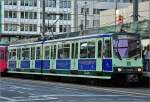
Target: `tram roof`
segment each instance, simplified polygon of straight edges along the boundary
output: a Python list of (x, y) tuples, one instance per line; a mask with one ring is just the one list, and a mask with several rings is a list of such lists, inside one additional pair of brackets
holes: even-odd
[(17, 47), (27, 45), (31, 45), (38, 44), (42, 44), (42, 41), (37, 42), (27, 43), (20, 44), (16, 44), (8, 45), (11, 47)]
[[(17, 44), (13, 44), (9, 46), (12, 47), (18, 47), (28, 45), (32, 45), (46, 43), (56, 42), (63, 41), (70, 41), (84, 39), (92, 38), (101, 37), (110, 37), (115, 34), (115, 35), (120, 34), (126, 34), (124, 33), (109, 33), (107, 34), (97, 34), (87, 35), (74, 37), (64, 38), (57, 39), (51, 40), (41, 41), (29, 43)], [(125, 33), (129, 35), (132, 33)]]
[(17, 44), (13, 44), (9, 46), (12, 47), (17, 47), (27, 45), (32, 45), (37, 44), (48, 43), (53, 42), (66, 41), (74, 40), (85, 39), (91, 38), (102, 37), (111, 37), (112, 35), (112, 33), (108, 34), (95, 34), (82, 36), (67, 38), (55, 39), (53, 40), (41, 41), (29, 43)]
[(70, 41), (75, 40), (86, 39), (90, 38), (103, 37), (111, 37), (112, 35), (112, 33), (108, 33), (110, 34), (95, 34), (82, 36), (75, 37), (65, 38), (58, 39), (50, 40), (45, 41), (44, 43), (54, 42), (63, 41)]

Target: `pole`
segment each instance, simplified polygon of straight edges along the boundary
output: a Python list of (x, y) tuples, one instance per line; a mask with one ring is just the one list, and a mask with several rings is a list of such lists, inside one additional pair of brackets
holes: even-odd
[(118, 7), (117, 0), (115, 0), (115, 32), (117, 27), (117, 22), (116, 17), (117, 19), (117, 12), (116, 14)]
[(139, 4), (138, 0), (133, 0), (133, 22), (137, 22), (138, 20), (138, 4)]
[(86, 31), (87, 19), (87, 10), (86, 6), (87, 2), (85, 2), (85, 10), (84, 8), (85, 14), (85, 29)]
[(43, 0), (43, 20), (42, 18), (43, 22), (42, 20), (43, 24), (43, 28), (42, 37), (46, 36), (45, 35), (45, 0)]

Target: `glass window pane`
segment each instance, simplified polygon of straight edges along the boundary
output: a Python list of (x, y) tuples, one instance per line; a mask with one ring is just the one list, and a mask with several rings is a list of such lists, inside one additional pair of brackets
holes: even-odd
[(20, 59), (25, 60), (30, 60), (30, 48), (22, 48), (22, 58)]
[(20, 60), (21, 58), (21, 48), (17, 49), (17, 60)]
[(12, 60), (16, 60), (16, 49), (14, 49), (10, 51), (9, 55), (9, 59)]
[(58, 46), (58, 58), (63, 58), (64, 57), (63, 54), (63, 46), (64, 45), (60, 44)]
[(50, 50), (49, 46), (45, 46), (44, 59), (50, 59)]
[(65, 44), (64, 47), (64, 58), (69, 58), (70, 56), (70, 44)]
[(56, 45), (52, 45), (54, 46), (51, 46), (51, 57), (52, 59), (56, 59)]
[(4, 56), (5, 54), (3, 50), (1, 50), (0, 53), (0, 60), (4, 60)]
[(36, 59), (40, 59), (41, 57), (41, 47), (37, 47), (36, 50)]
[(88, 51), (87, 47), (88, 49), (87, 44), (87, 42), (83, 42), (81, 43), (80, 44), (80, 58), (87, 58), (88, 56), (87, 51)]
[(105, 58), (110, 58), (112, 56), (111, 51), (112, 47), (111, 49), (111, 40), (105, 40), (104, 55)]
[(88, 53), (87, 51), (88, 55), (88, 58), (95, 58), (95, 41), (92, 41), (88, 42)]

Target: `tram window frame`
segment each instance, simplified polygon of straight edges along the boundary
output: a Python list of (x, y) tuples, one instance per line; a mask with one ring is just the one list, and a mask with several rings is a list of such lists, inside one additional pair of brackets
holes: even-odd
[(51, 53), (50, 51), (51, 55), (51, 59), (56, 59), (56, 45), (52, 45), (51, 48)]
[(64, 57), (65, 59), (70, 58), (70, 52), (71, 54), (70, 50), (70, 46), (71, 47), (69, 43), (65, 44), (64, 45), (64, 54), (65, 56)]
[[(41, 47), (39, 46), (37, 47), (36, 48), (36, 60), (41, 59)], [(38, 53), (38, 51), (39, 51), (39, 52)]]
[(31, 47), (31, 60), (35, 60), (35, 47)]
[[(96, 41), (92, 40), (90, 41), (88, 41), (80, 42), (80, 58), (95, 58), (96, 48)], [(91, 48), (89, 47), (93, 47), (93, 46), (89, 46), (91, 42), (94, 43), (94, 52), (95, 53), (91, 53), (93, 49), (93, 48)], [(81, 45), (84, 44), (86, 45), (85, 48), (82, 49), (83, 46)]]
[[(16, 49), (11, 49), (9, 53), (9, 60), (16, 60)], [(15, 54), (15, 55), (14, 56), (14, 54)]]
[(60, 59), (69, 59), (70, 57), (70, 47), (71, 47), (69, 43), (64, 43), (66, 44), (58, 44), (58, 49), (56, 50), (58, 50), (57, 54), (57, 58)]
[[(97, 46), (98, 50), (97, 48), (98, 53), (97, 54), (98, 58), (102, 58), (102, 46), (103, 48), (102, 40), (98, 40), (97, 44), (98, 42), (98, 48)], [(99, 44), (99, 42), (100, 42), (100, 43)]]
[(44, 46), (44, 59), (50, 59), (50, 46)]
[(0, 50), (0, 60), (4, 60), (5, 58), (5, 51), (4, 50)]
[(30, 56), (30, 48), (22, 48), (21, 53), (22, 51), (21, 56), (21, 60), (30, 60), (31, 59)]
[(20, 60), (21, 58), (21, 48), (18, 48), (17, 51), (17, 60)]
[[(104, 55), (102, 55), (106, 58), (111, 58), (112, 56), (112, 46), (111, 37), (110, 39), (106, 39), (104, 42)], [(106, 45), (106, 41), (109, 41), (109, 43), (110, 44), (107, 48)], [(106, 55), (107, 51), (109, 51), (108, 54), (109, 55)]]

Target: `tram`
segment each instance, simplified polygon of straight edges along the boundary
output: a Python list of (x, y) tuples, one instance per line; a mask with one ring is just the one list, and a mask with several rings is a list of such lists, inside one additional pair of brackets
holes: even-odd
[(9, 71), (14, 72), (15, 71), (30, 73), (28, 72), (43, 74), (53, 74), (65, 76), (68, 75), (72, 76), (92, 78), (107, 79), (111, 79), (114, 75), (118, 78), (122, 78), (118, 76), (120, 75), (125, 77), (129, 76), (133, 76), (133, 75), (138, 77), (142, 72), (143, 70), (141, 50), (141, 45), (140, 36), (139, 34), (121, 33), (111, 33), (107, 34), (97, 34), (81, 36), (68, 38), (58, 39), (29, 43), (21, 44), (17, 44), (11, 45), (8, 47), (9, 55), (8, 63)]
[(5, 45), (0, 45), (0, 72), (1, 74), (5, 74), (7, 71), (7, 46)]

